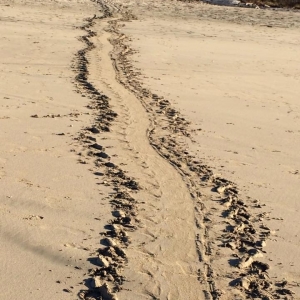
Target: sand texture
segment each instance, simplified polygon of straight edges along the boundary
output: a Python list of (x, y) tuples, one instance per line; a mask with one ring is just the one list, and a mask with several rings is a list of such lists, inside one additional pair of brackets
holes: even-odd
[(77, 299), (94, 300), (185, 299), (197, 300), (270, 299), (300, 299), (300, 224), (299, 220), (300, 168), (300, 34), (300, 13), (293, 11), (220, 6), (194, 2), (177, 1), (79, 0), (1, 0), (0, 7), (0, 237), (1, 284), (0, 299)]

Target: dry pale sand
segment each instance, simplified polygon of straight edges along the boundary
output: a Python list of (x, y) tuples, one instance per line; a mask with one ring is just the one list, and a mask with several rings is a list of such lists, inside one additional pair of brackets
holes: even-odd
[(77, 162), (79, 149), (74, 140), (80, 129), (89, 124), (91, 117), (90, 111), (85, 107), (89, 100), (74, 92), (74, 73), (71, 66), (76, 50), (82, 48), (82, 43), (76, 39), (83, 33), (74, 27), (82, 24), (85, 17), (94, 15), (95, 4), (76, 1), (55, 2), (47, 1), (0, 1), (0, 37), (1, 41), (0, 54), (0, 121), (1, 125), (0, 140), (0, 195), (1, 273), (0, 299), (75, 299), (90, 264), (87, 260), (91, 252), (99, 242), (99, 229), (103, 227), (110, 216), (110, 208), (102, 204), (95, 178), (87, 166), (83, 166)]
[(0, 3), (0, 77), (0, 236), (1, 286), (0, 299), (162, 299), (300, 299), (298, 196), (300, 192), (299, 105), (297, 96), (300, 92), (299, 35), (300, 22), (299, 13), (212, 6), (203, 4), (168, 1), (102, 1), (64, 0), (53, 1), (7, 0)]
[[(300, 262), (299, 258), (300, 236), (300, 224), (298, 220), (300, 209), (299, 195), (300, 191), (300, 129), (300, 98), (299, 13), (281, 13), (282, 22), (277, 22), (276, 27), (261, 26), (274, 22), (271, 14), (265, 17), (257, 14), (254, 27), (249, 21), (236, 23), (223, 18), (223, 14), (218, 7), (215, 11), (221, 21), (203, 19), (200, 13), (197, 18), (191, 12), (191, 18), (187, 20), (188, 11), (172, 18), (147, 16), (126, 25), (122, 31), (132, 39), (129, 45), (139, 53), (132, 55), (133, 65), (143, 72), (140, 77), (142, 84), (153, 92), (166, 98), (192, 122), (203, 130), (195, 136), (196, 143), (191, 144), (191, 150), (204, 162), (210, 165), (216, 173), (237, 183), (242, 195), (260, 200), (265, 206), (264, 210), (269, 214), (264, 223), (277, 232), (267, 242), (267, 256), (266, 260), (271, 267), (270, 274), (275, 277), (283, 277), (289, 281), (298, 283), (300, 279)], [(236, 8), (226, 8), (235, 11), (237, 20), (240, 17)], [(279, 17), (274, 12), (274, 20)]]

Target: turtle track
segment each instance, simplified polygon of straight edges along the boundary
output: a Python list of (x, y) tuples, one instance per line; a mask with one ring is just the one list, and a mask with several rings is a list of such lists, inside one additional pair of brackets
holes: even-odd
[[(210, 167), (196, 159), (188, 150), (188, 144), (196, 130), (192, 128), (191, 124), (182, 116), (178, 110), (174, 109), (168, 100), (153, 93), (144, 87), (139, 78), (140, 72), (136, 70), (130, 61), (130, 56), (136, 52), (126, 44), (127, 38), (119, 29), (119, 23), (138, 19), (129, 11), (120, 9), (121, 18), (109, 21), (110, 26), (109, 30), (113, 36), (110, 41), (115, 49), (110, 55), (115, 68), (117, 80), (140, 100), (148, 113), (152, 122), (148, 132), (148, 140), (157, 153), (169, 162), (181, 175), (189, 190), (194, 203), (195, 213), (195, 223), (198, 229), (195, 240), (200, 262), (204, 263), (203, 268), (198, 270), (198, 278), (201, 283), (206, 282), (207, 286), (205, 293), (207, 299), (224, 299), (225, 291), (218, 288), (218, 276), (215, 271), (213, 260), (223, 248), (229, 249), (231, 253), (226, 277), (230, 278), (227, 282), (227, 287), (233, 290), (232, 296), (237, 296), (249, 299), (255, 298), (264, 299), (293, 299), (293, 292), (288, 288), (288, 284), (285, 280), (276, 281), (270, 278), (268, 273), (269, 265), (261, 258), (267, 254), (264, 248), (268, 240), (272, 234), (272, 230), (263, 223), (268, 217), (267, 213), (261, 211), (263, 205), (256, 200), (242, 198), (235, 183), (214, 174)], [(214, 223), (219, 223), (215, 230)], [(99, 0), (98, 3), (106, 4)]]
[(88, 288), (81, 291), (78, 296), (81, 299), (96, 299), (117, 300), (116, 292), (120, 290), (125, 279), (121, 273), (128, 261), (125, 249), (127, 248), (130, 243), (129, 233), (137, 229), (135, 224), (137, 213), (137, 202), (133, 195), (141, 188), (135, 180), (127, 175), (121, 168), (113, 163), (111, 158), (103, 146), (97, 143), (97, 136), (109, 132), (112, 124), (118, 115), (111, 109), (108, 97), (97, 90), (88, 79), (88, 68), (89, 62), (87, 54), (95, 48), (95, 45), (89, 40), (97, 34), (92, 30), (95, 19), (99, 19), (106, 18), (111, 16), (109, 10), (102, 8), (103, 16), (90, 18), (86, 19), (86, 24), (79, 28), (87, 33), (79, 38), (85, 44), (85, 48), (78, 51), (74, 60), (73, 68), (77, 75), (75, 79), (76, 92), (90, 99), (88, 106), (94, 113), (95, 117), (93, 126), (84, 128), (75, 139), (81, 145), (82, 149), (80, 153), (79, 163), (87, 164), (84, 153), (85, 151), (87, 157), (92, 157), (96, 175), (99, 174), (104, 178), (105, 185), (110, 187), (114, 190), (107, 198), (111, 205), (112, 209), (112, 218), (105, 227), (106, 230), (102, 233), (101, 247), (94, 253), (92, 258), (95, 262), (97, 266), (89, 271), (89, 278), (86, 280)]
[[(129, 21), (137, 18), (131, 12), (100, 0), (94, 1), (100, 5), (103, 15), (97, 19), (111, 18), (116, 10), (121, 18), (109, 21), (112, 37), (111, 42), (114, 48), (111, 58), (115, 68), (117, 80), (141, 101), (151, 119), (151, 126), (148, 131), (148, 139), (152, 147), (180, 173), (189, 190), (194, 203), (195, 215), (195, 224), (198, 229), (195, 240), (200, 262), (204, 265), (198, 272), (198, 280), (207, 286), (205, 293), (207, 299), (223, 299), (224, 292), (218, 288), (218, 276), (215, 271), (213, 259), (221, 248), (230, 249), (234, 268), (230, 268), (229, 284), (238, 295), (244, 298), (277, 299), (293, 299), (293, 292), (288, 288), (288, 283), (284, 281), (275, 281), (270, 279), (268, 273), (269, 266), (258, 258), (265, 253), (264, 247), (272, 232), (263, 222), (267, 214), (260, 211), (262, 205), (255, 201), (243, 200), (239, 194), (238, 188), (234, 183), (215, 175), (209, 167), (198, 160), (188, 150), (188, 141), (192, 138), (194, 131), (191, 125), (177, 110), (173, 108), (168, 100), (161, 97), (144, 88), (138, 78), (139, 74), (132, 65), (129, 58), (134, 52), (126, 43), (126, 37), (119, 29), (119, 21)], [(99, 248), (97, 262), (99, 267), (90, 271), (91, 282), (90, 287), (79, 294), (80, 299), (117, 299), (116, 293), (122, 288), (123, 281), (122, 270), (128, 262), (124, 249), (129, 245), (128, 232), (137, 229), (134, 223), (137, 212), (137, 203), (132, 195), (141, 188), (134, 179), (129, 177), (117, 166), (112, 163), (110, 158), (96, 141), (94, 135), (109, 131), (110, 125), (117, 116), (110, 108), (109, 99), (94, 88), (88, 80), (88, 64), (87, 53), (95, 47), (89, 39), (97, 34), (92, 29), (95, 17), (87, 20), (87, 24), (80, 28), (88, 33), (80, 38), (87, 46), (77, 53), (74, 68), (77, 74), (76, 79), (76, 90), (92, 100), (89, 107), (99, 114), (93, 126), (82, 131), (77, 139), (85, 149), (89, 149), (89, 155), (97, 157), (95, 161), (95, 166), (101, 168), (107, 179), (107, 184), (112, 186), (115, 191), (109, 198), (114, 211), (113, 218), (104, 233), (103, 243), (107, 246)], [(219, 227), (215, 230), (213, 224), (222, 217), (222, 231)], [(256, 208), (259, 212), (255, 213)]]

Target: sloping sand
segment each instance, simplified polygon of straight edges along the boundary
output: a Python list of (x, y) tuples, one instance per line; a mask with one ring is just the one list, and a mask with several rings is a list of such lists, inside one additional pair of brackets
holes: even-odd
[(0, 299), (87, 299), (300, 299), (298, 196), (299, 191), (299, 88), (299, 13), (291, 12), (221, 7), (202, 4), (170, 1), (53, 1), (7, 0), (0, 3), (0, 69), (0, 188), (1, 286)]

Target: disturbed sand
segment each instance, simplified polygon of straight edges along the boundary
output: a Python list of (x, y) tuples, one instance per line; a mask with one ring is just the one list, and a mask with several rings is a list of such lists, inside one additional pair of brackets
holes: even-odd
[(7, 0), (0, 3), (0, 63), (1, 67), (0, 96), (0, 171), (1, 299), (138, 299), (300, 299), (298, 196), (299, 192), (299, 92), (299, 13), (212, 6), (203, 4), (168, 1), (51, 1)]

